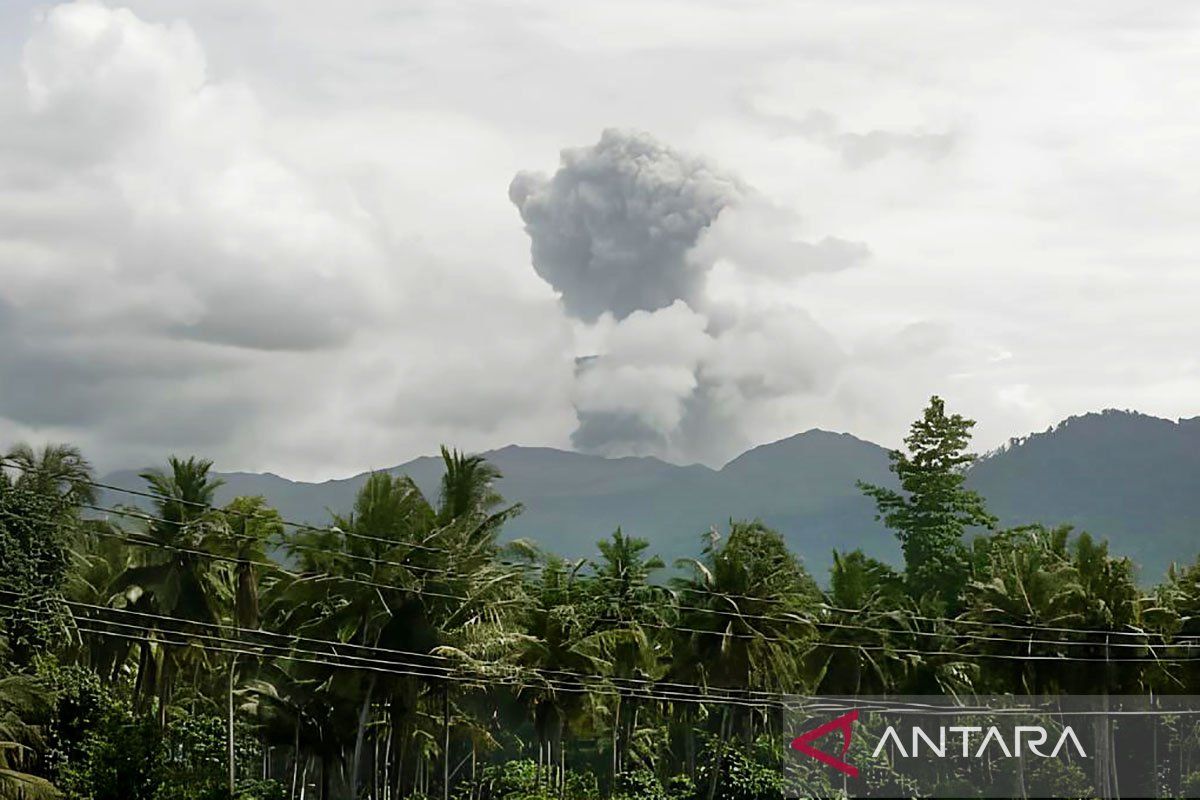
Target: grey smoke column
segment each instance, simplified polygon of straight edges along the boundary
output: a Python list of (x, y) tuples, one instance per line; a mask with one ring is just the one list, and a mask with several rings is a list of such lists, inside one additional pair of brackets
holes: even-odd
[(518, 173), (509, 186), (509, 197), (518, 208), (530, 238), (534, 270), (560, 293), (569, 314), (591, 322), (608, 310), (619, 320), (637, 310), (654, 311), (681, 299), (692, 304), (703, 289), (704, 276), (711, 264), (689, 261), (687, 254), (724, 208), (738, 203), (746, 193), (736, 179), (719, 173), (701, 159), (683, 155), (643, 133), (607, 129), (595, 146), (563, 150), (560, 169), (551, 177), (529, 172)]
[(763, 280), (780, 282), (783, 297), (790, 294), (788, 283), (804, 275), (846, 269), (864, 261), (870, 253), (864, 244), (829, 236), (813, 243), (796, 237), (800, 217), (702, 159), (680, 153), (644, 133), (608, 129), (594, 146), (563, 150), (559, 169), (551, 176), (521, 172), (510, 182), (509, 197), (519, 210), (531, 240), (532, 266), (561, 296), (566, 313), (589, 324), (611, 315), (592, 329), (605, 339), (597, 352), (577, 361), (573, 398), (579, 424), (571, 438), (577, 449), (609, 455), (655, 455), (674, 460), (717, 464), (748, 445), (747, 428), (764, 413), (827, 390), (846, 356), (835, 340), (802, 309), (784, 300), (749, 305), (725, 302), (707, 291), (708, 274), (719, 263)]

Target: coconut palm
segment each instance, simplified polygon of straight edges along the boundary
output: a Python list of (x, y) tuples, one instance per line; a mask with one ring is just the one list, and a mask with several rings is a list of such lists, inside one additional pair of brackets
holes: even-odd
[(40, 494), (63, 497), (71, 507), (96, 503), (97, 491), (92, 479), (92, 466), (76, 447), (63, 444), (46, 444), (39, 451), (26, 444), (18, 444), (5, 455), (6, 460), (14, 467), (17, 474), (14, 482), (15, 488), (33, 491)]
[[(48, 800), (61, 797), (61, 793), (47, 780), (28, 771), (36, 756), (45, 746), (39, 726), (32, 720), (47, 715), (52, 701), (44, 687), (29, 675), (0, 673), (0, 800)], [(6, 659), (5, 641), (0, 637), (0, 669)]]
[[(434, 512), (412, 480), (379, 472), (371, 474), (357, 495), (352, 513), (334, 516), (331, 528), (300, 531), (284, 548), (299, 566), (299, 577), (281, 580), (273, 595), (270, 612), (276, 628), (364, 647), (385, 647), (412, 652), (427, 652), (436, 645), (436, 633), (423, 619), (418, 591), (430, 553)], [(338, 675), (330, 672), (328, 680), (337, 684), (338, 694), (356, 708), (350, 783), (358, 785), (372, 708), (381, 700), (413, 694), (398, 685), (416, 680), (406, 676), (381, 676), (377, 673)], [(406, 717), (417, 709), (405, 708)]]
[[(312, 635), (405, 652), (414, 658), (454, 658), (464, 663), (495, 656), (505, 646), (504, 631), (520, 575), (496, 562), (498, 531), (521, 507), (505, 506), (492, 486), (500, 473), (479, 456), (466, 456), (443, 448), (445, 470), (436, 512), (409, 477), (372, 473), (358, 494), (351, 515), (335, 515), (330, 529), (301, 532), (286, 549), (300, 565), (301, 577), (283, 587), (281, 610), (286, 627)], [(346, 693), (358, 697), (358, 722), (350, 764), (351, 784), (360, 788), (368, 735), (372, 730), (397, 729), (412, 734), (422, 704), (440, 706), (443, 779), (445, 785), (452, 684), (427, 678), (373, 675), (357, 677), (358, 689)], [(393, 736), (397, 780), (410, 753), (400, 751), (411, 737)], [(387, 725), (371, 725), (375, 708), (387, 708)]]
[[(232, 568), (226, 572), (231, 584), (227, 592), (233, 597), (230, 615), (235, 639), (240, 630), (255, 629), (259, 624), (260, 580), (264, 569), (268, 569), (268, 543), (284, 534), (284, 525), (277, 511), (267, 505), (265, 498), (259, 496), (237, 497), (223, 508), (219, 524), (211, 524), (205, 549), (226, 556)], [(235, 791), (236, 777), (235, 748), (235, 690), (237, 679), (238, 653), (232, 653), (229, 658), (226, 707), (227, 787), (231, 794)]]
[(815, 631), (811, 618), (821, 602), (820, 590), (796, 558), (787, 549), (780, 535), (759, 522), (734, 522), (723, 546), (714, 531), (701, 559), (682, 559), (676, 565), (691, 572), (690, 576), (672, 581), (681, 603), (679, 635), (681, 659), (692, 663), (677, 674), (707, 685), (735, 690), (798, 691), (808, 682), (801, 657)]
[(896, 652), (910, 644), (912, 604), (906, 592), (903, 577), (886, 564), (855, 550), (849, 553), (834, 553), (826, 609), (819, 611), (820, 639), (814, 644), (810, 660), (813, 670), (819, 677), (819, 691), (823, 694), (883, 694), (896, 691), (912, 664), (911, 659)]
[[(108, 520), (84, 520), (79, 524), (71, 554), (72, 566), (63, 592), (76, 620), (103, 618), (103, 609), (113, 604), (117, 581), (129, 569), (137, 564), (137, 551), (124, 542), (122, 530)], [(128, 657), (134, 645), (129, 639), (99, 635), (85, 634), (80, 636), (80, 647), (76, 657), (99, 674), (111, 680), (116, 680), (121, 672), (128, 667)]]
[[(220, 623), (223, 606), (231, 600), (222, 562), (211, 557), (214, 536), (225, 529), (225, 519), (211, 507), (217, 490), (223, 482), (210, 476), (212, 461), (193, 458), (185, 460), (171, 457), (168, 471), (152, 470), (141, 474), (153, 496), (153, 511), (139, 540), (147, 545), (137, 564), (126, 569), (113, 585), (114, 592), (122, 594), (127, 605), (137, 611), (199, 623), (196, 633), (203, 632)], [(138, 679), (139, 694), (153, 692), (158, 698), (160, 724), (165, 725), (172, 689), (184, 656), (180, 646), (142, 642)], [(152, 627), (172, 633), (172, 637), (185, 636), (194, 629), (174, 621), (165, 629), (158, 623), (147, 623)], [(197, 672), (206, 655), (201, 651), (190, 654)]]
[[(666, 648), (663, 632), (672, 620), (670, 596), (665, 587), (650, 585), (649, 577), (666, 566), (657, 556), (646, 558), (649, 541), (625, 535), (619, 527), (609, 539), (598, 542), (602, 560), (590, 563), (595, 575), (592, 602), (597, 606), (594, 625), (597, 631), (605, 634), (612, 675), (617, 678), (649, 680), (659, 677)], [(639, 702), (632, 697), (626, 700), (619, 693), (611, 699), (611, 776), (613, 781), (627, 768), (638, 719)]]
[(546, 781), (561, 791), (565, 778), (565, 740), (573, 720), (584, 719), (598, 698), (583, 691), (584, 684), (569, 673), (601, 676), (610, 671), (611, 637), (596, 630), (587, 597), (588, 587), (580, 577), (584, 561), (568, 562), (556, 556), (536, 554), (540, 562), (537, 576), (529, 581), (526, 588), (530, 600), (521, 623), (526, 635), (517, 642), (513, 659), (517, 666), (526, 670), (518, 696), (529, 710), (538, 744), (539, 777), (544, 774)]
[(441, 446), (441, 455), (444, 465), (444, 473), (441, 480), (437, 520), (444, 524), (453, 519), (474, 516), (485, 515), (504, 501), (495, 489), (494, 484), (501, 477), (501, 473), (481, 455), (469, 455)]
[[(980, 562), (965, 595), (965, 619), (995, 624), (995, 628), (979, 628), (975, 634), (1001, 641), (989, 642), (981, 640), (973, 649), (1007, 656), (1022, 655), (1043, 657), (1079, 654), (1081, 648), (1070, 645), (1046, 645), (1030, 641), (1027, 645), (1020, 642), (1022, 628), (1030, 629), (1029, 640), (1044, 639), (1031, 634), (1038, 627), (1081, 627), (1084, 621), (1085, 591), (1068, 554), (1069, 526), (1048, 530), (1040, 526), (1028, 526), (997, 534), (976, 544), (977, 558)], [(979, 688), (1036, 694), (1063, 691), (1073, 673), (1052, 661), (1036, 662), (1020, 662), (1014, 686), (1007, 673), (995, 672), (1002, 684)]]
[[(817, 585), (787, 548), (781, 536), (760, 522), (732, 522), (727, 540), (722, 545), (714, 528), (701, 558), (680, 560), (676, 566), (691, 573), (672, 582), (680, 600), (679, 625), (673, 638), (672, 679), (744, 694), (748, 702), (755, 691), (793, 693), (812, 689), (804, 657), (816, 632), (811, 620), (821, 601)], [(742, 740), (749, 743), (759, 731), (768, 731), (779, 724), (780, 711), (764, 703), (762, 709), (739, 708), (735, 714), (727, 704), (721, 710), (717, 731), (718, 751), (707, 795), (712, 798), (722, 774), (725, 744), (740, 730)], [(685, 748), (690, 772), (694, 758), (693, 724), (687, 724)]]

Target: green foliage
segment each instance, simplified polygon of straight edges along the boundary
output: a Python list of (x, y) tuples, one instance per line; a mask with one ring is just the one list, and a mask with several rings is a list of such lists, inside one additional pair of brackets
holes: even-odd
[(66, 760), (58, 764), (56, 781), (69, 796), (81, 800), (151, 800), (158, 782), (155, 765), (162, 741), (161, 733), (152, 719), (135, 717), (128, 704), (111, 697), (101, 697), (103, 704), (95, 712), (95, 717), (81, 730), (77, 740), (70, 742), (71, 752)]
[(995, 520), (986, 510), (981, 496), (964, 487), (965, 469), (975, 458), (967, 450), (974, 422), (956, 414), (947, 417), (943, 399), (933, 396), (921, 419), (914, 422), (905, 442), (907, 452), (897, 450), (891, 453), (891, 470), (899, 479), (902, 492), (859, 482), (861, 490), (876, 503), (879, 518), (896, 533), (904, 552), (908, 585), (915, 595), (931, 593), (948, 608), (953, 608), (969, 574), (968, 554), (962, 539), (967, 526), (993, 527)]
[[(556, 800), (560, 796), (558, 788), (551, 785), (545, 769), (539, 770), (538, 764), (529, 760), (515, 760), (485, 768), (475, 786), (467, 790), (482, 800)], [(569, 800), (595, 800), (600, 797), (597, 781), (593, 774), (568, 771), (564, 783), (563, 796)]]
[[(50, 659), (38, 663), (38, 681), (51, 692), (52, 706), (45, 729), (46, 758), (49, 774), (68, 797), (80, 800), (230, 800), (225, 783), (225, 740), (223, 719), (176, 710), (164, 731), (151, 716), (137, 714), (126, 696), (125, 687), (108, 685), (91, 670), (78, 666), (63, 666)], [(253, 781), (240, 785), (237, 797), (247, 800), (283, 800), (282, 788), (274, 781)], [(256, 740), (243, 728), (236, 739), (239, 757), (256, 764), (260, 754)]]
[(186, 714), (174, 718), (162, 737), (155, 774), (156, 785), (152, 800), (227, 800), (228, 796), (224, 773), (225, 757), (224, 721), (217, 717)]
[[(858, 550), (837, 554), (824, 592), (776, 532), (759, 521), (731, 521), (725, 536), (712, 529), (698, 558), (680, 562), (672, 580), (654, 581), (664, 566), (645, 541), (618, 530), (600, 542), (595, 560), (568, 561), (520, 542), (499, 546), (502, 525), (516, 513), (494, 490), (500, 474), (482, 458), (444, 450), (445, 473), (436, 507), (408, 477), (379, 473), (368, 478), (349, 513), (333, 516), (331, 528), (290, 530), (261, 497), (238, 497), (223, 509), (209, 508), (217, 486), (204, 459), (171, 459), (168, 470), (145, 473), (157, 519), (100, 523), (82, 518), (78, 505), (87, 501), (86, 463), (69, 449), (24, 454), (32, 479), (0, 473), (0, 578), (24, 604), (0, 632), (0, 790), (49, 799), (59, 790), (77, 800), (230, 800), (226, 709), (233, 721), (233, 800), (295, 800), (302, 784), (309, 800), (365, 797), (387, 781), (402, 798), (442, 797), (442, 768), (451, 769), (450, 792), (461, 800), (756, 800), (837, 794), (841, 785), (821, 763), (788, 759), (786, 721), (780, 709), (748, 704), (673, 702), (680, 685), (753, 699), (760, 693), (1056, 692), (1177, 690), (1200, 681), (1195, 665), (1106, 662), (1104, 640), (1060, 631), (1064, 626), (1143, 636), (1200, 635), (1200, 565), (1171, 571), (1168, 581), (1148, 596), (1137, 590), (1132, 564), (1083, 532), (1033, 526), (991, 533), (963, 546), (965, 528), (991, 520), (961, 480), (970, 421), (947, 414), (936, 397), (893, 462), (901, 492), (865, 487), (905, 546), (905, 574)], [(899, 796), (921, 793), (915, 779), (901, 779), (857, 737), (849, 755), (873, 790)], [(1026, 774), (1070, 797), (1090, 794), (1086, 776), (1076, 767), (1046, 761)], [(1034, 660), (991, 663), (987, 656), (1012, 654), (1011, 626), (1056, 630), (1018, 643)], [(935, 775), (942, 791), (972, 793), (978, 777), (954, 765)], [(93, 631), (106, 619), (119, 619), (134, 640)], [(269, 563), (276, 542), (291, 557), (286, 568)], [(373, 669), (393, 657), (409, 669)], [(958, 623), (981, 635), (964, 641)]]
[(41, 766), (40, 757), (45, 749), (44, 724), (49, 714), (52, 697), (41, 682), (26, 674), (6, 674), (0, 660), (0, 798), (19, 800), (47, 800), (58, 796), (57, 789), (39, 773)]
[(615, 783), (612, 796), (613, 800), (668, 800), (668, 794), (654, 773), (647, 770), (637, 770), (619, 774)]
[(71, 445), (47, 444), (39, 451), (26, 444), (18, 444), (9, 451), (5, 457), (15, 470), (14, 488), (45, 497), (55, 498), (60, 501), (60, 508), (75, 508), (96, 502), (96, 489), (92, 484), (92, 468), (79, 449)]
[[(1048, 796), (1060, 798), (1082, 799), (1096, 797), (1090, 781), (1078, 763), (1069, 763), (1056, 759), (1037, 759), (1026, 762), (1028, 773), (1028, 783), (1037, 787)], [(1183, 796), (1195, 796), (1190, 791)]]
[(5, 629), (11, 650), (10, 657), (23, 664), (54, 642), (62, 640), (67, 611), (57, 601), (67, 580), (70, 559), (71, 505), (56, 491), (37, 491), (39, 483), (28, 478), (13, 480), (6, 471), (0, 470), (0, 625)]
[(493, 486), (501, 476), (500, 471), (479, 455), (467, 455), (442, 446), (441, 453), (445, 470), (441, 481), (437, 520), (441, 525), (456, 519), (485, 517), (504, 502)]
[(610, 800), (692, 800), (692, 798), (707, 798), (706, 794), (698, 791), (694, 782), (687, 775), (681, 774), (672, 776), (663, 782), (651, 771), (643, 769), (619, 774)]
[(1183, 781), (1182, 788), (1182, 797), (1195, 797), (1200, 796), (1200, 770), (1196, 770), (1188, 774)]
[[(216, 717), (177, 713), (165, 730), (160, 730), (154, 719), (134, 714), (128, 703), (102, 694), (97, 698), (101, 703), (79, 740), (71, 743), (71, 753), (63, 753), (57, 772), (57, 782), (69, 796), (81, 800), (230, 800), (225, 780), (225, 741), (223, 720)], [(238, 797), (257, 800), (278, 800), (283, 793), (275, 781), (255, 781), (240, 786)], [(252, 760), (259, 754), (255, 745), (243, 737), (238, 743), (241, 757)], [(69, 727), (70, 721), (64, 718), (61, 723)]]
[[(706, 748), (705, 757), (697, 772), (696, 789), (688, 800), (703, 800), (711, 796), (713, 800), (783, 800), (788, 794), (788, 785), (777, 760), (762, 757), (766, 754), (760, 747), (748, 752), (742, 748), (717, 739), (710, 739)], [(715, 793), (710, 793), (709, 788), (714, 782), (715, 772)]]
[(796, 557), (789, 551), (780, 535), (760, 522), (732, 522), (727, 540), (721, 544), (714, 529), (701, 559), (680, 561), (677, 566), (692, 572), (689, 577), (672, 581), (681, 598), (676, 660), (672, 667), (678, 679), (728, 688), (774, 691), (786, 686), (796, 691), (805, 685), (806, 672), (802, 657), (814, 632), (809, 616), (821, 599), (819, 588)]
[(287, 800), (287, 791), (283, 784), (278, 781), (269, 779), (248, 781), (240, 784), (234, 795), (234, 800)]

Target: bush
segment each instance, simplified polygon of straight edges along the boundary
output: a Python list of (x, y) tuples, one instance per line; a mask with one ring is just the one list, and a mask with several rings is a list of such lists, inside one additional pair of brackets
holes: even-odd
[(668, 794), (654, 774), (646, 770), (636, 770), (618, 775), (614, 789), (613, 800), (668, 800)]
[(287, 800), (287, 791), (282, 784), (274, 780), (256, 780), (241, 783), (233, 800)]
[(1195, 797), (1200, 796), (1200, 771), (1193, 771), (1184, 778), (1181, 790), (1181, 796), (1186, 797)]
[(100, 711), (94, 724), (84, 730), (83, 735), (59, 766), (56, 782), (67, 796), (81, 800), (145, 800), (153, 796), (157, 782), (155, 764), (159, 751), (160, 733), (152, 720), (135, 719), (128, 708), (117, 705)]
[[(1064, 762), (1057, 759), (1040, 759), (1028, 761), (1027, 786), (1038, 793), (1061, 798), (1089, 798), (1094, 796), (1090, 781), (1078, 764)], [(1195, 796), (1193, 793), (1185, 796)]]
[(788, 795), (786, 780), (777, 765), (764, 763), (735, 746), (710, 738), (706, 743), (701, 764), (697, 769), (696, 786), (688, 800), (704, 800), (708, 797), (714, 771), (719, 766), (719, 773), (716, 779), (716, 790), (712, 800), (781, 800)]
[[(558, 789), (546, 786), (544, 773), (539, 788), (537, 763), (527, 759), (507, 762), (486, 767), (474, 785), (475, 795), (483, 800), (559, 800)], [(592, 800), (599, 797), (598, 782), (590, 772), (567, 772), (564, 796), (569, 800)]]
[[(177, 713), (163, 732), (151, 716), (138, 716), (120, 692), (105, 686), (93, 671), (80, 667), (61, 667), (48, 659), (39, 664), (39, 677), (54, 688), (55, 706), (47, 732), (50, 776), (68, 797), (80, 800), (230, 800), (227, 787), (225, 721), (217, 716)], [(284, 800), (284, 789), (273, 781), (248, 781), (239, 787), (236, 800)], [(238, 736), (238, 763), (256, 763), (260, 753), (250, 736)]]

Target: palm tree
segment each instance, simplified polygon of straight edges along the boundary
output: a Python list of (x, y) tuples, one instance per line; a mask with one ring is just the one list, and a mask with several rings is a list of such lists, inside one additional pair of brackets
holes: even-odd
[(597, 697), (583, 691), (584, 683), (566, 673), (602, 675), (610, 670), (611, 640), (596, 629), (588, 601), (588, 587), (579, 577), (584, 561), (568, 562), (556, 556), (526, 551), (540, 560), (538, 577), (526, 586), (529, 601), (521, 627), (527, 635), (517, 640), (513, 660), (526, 673), (517, 695), (529, 708), (538, 742), (539, 783), (543, 772), (548, 783), (561, 791), (565, 777), (565, 756), (564, 741), (572, 719), (581, 719)]
[(76, 447), (63, 444), (45, 444), (39, 452), (26, 444), (18, 444), (9, 451), (5, 457), (18, 471), (13, 485), (19, 489), (32, 491), (38, 494), (63, 498), (70, 507), (96, 504), (97, 492), (92, 479), (92, 466)]
[(278, 511), (268, 506), (263, 496), (243, 496), (235, 498), (221, 510), (226, 527), (215, 530), (210, 546), (215, 551), (222, 551), (233, 560), (232, 581), (233, 606), (232, 610), (234, 623), (237, 628), (252, 629), (259, 626), (259, 605), (260, 583), (263, 578), (263, 564), (268, 564), (268, 547), (271, 540), (282, 536), (285, 529)]
[[(1127, 558), (1111, 558), (1106, 542), (1096, 542), (1088, 533), (1081, 533), (1075, 540), (1071, 549), (1071, 563), (1077, 575), (1082, 594), (1081, 599), (1083, 628), (1108, 632), (1146, 633), (1141, 617), (1142, 600), (1135, 581), (1133, 563)], [(1103, 686), (1102, 697), (1107, 711), (1108, 694), (1132, 694), (1144, 690), (1142, 670), (1132, 663), (1113, 663), (1110, 659), (1111, 650), (1109, 636), (1105, 636), (1102, 645), (1098, 642), (1095, 648), (1077, 648), (1104, 658), (1103, 662), (1084, 663), (1073, 669), (1071, 690), (1078, 694), (1086, 692), (1091, 687)], [(1112, 753), (1111, 722), (1107, 715), (1097, 715), (1093, 720), (1100, 745), (1094, 765), (1094, 786), (1106, 794), (1114, 790), (1116, 778), (1116, 761)], [(1124, 655), (1139, 654), (1139, 650), (1125, 649)]]
[[(93, 619), (102, 616), (101, 608), (112, 606), (115, 598), (117, 582), (129, 568), (136, 565), (136, 550), (123, 540), (122, 531), (108, 520), (83, 520), (79, 526), (72, 554), (72, 566), (64, 590), (64, 597), (71, 605), (73, 616), (77, 619)], [(110, 680), (116, 680), (120, 671), (127, 665), (128, 655), (133, 648), (131, 640), (108, 636), (88, 634), (81, 636), (80, 659), (100, 675)]]
[[(436, 645), (436, 635), (423, 620), (415, 590), (419, 587), (430, 544), (433, 511), (411, 479), (372, 472), (356, 497), (353, 512), (346, 516), (334, 515), (334, 525), (327, 529), (301, 530), (284, 548), (299, 566), (299, 578), (280, 581), (273, 595), (271, 613), (277, 628), (365, 647), (387, 647), (409, 651), (427, 651)], [(353, 703), (356, 713), (354, 744), (350, 763), (352, 791), (357, 794), (371, 711), (381, 696), (387, 698), (408, 695), (396, 685), (414, 680), (404, 676), (359, 675), (337, 676), (330, 672), (328, 680), (340, 682), (339, 697)], [(344, 730), (329, 733), (346, 735)]]
[[(345, 640), (348, 633), (353, 644), (393, 649), (420, 656), (455, 658), (465, 663), (499, 651), (520, 576), (495, 561), (498, 531), (521, 507), (505, 506), (492, 486), (500, 473), (479, 456), (466, 456), (442, 448), (445, 467), (438, 510), (434, 511), (411, 478), (374, 472), (357, 495), (353, 512), (345, 516), (335, 515), (331, 529), (302, 531), (285, 547), (300, 566), (301, 578), (283, 587), (284, 602), (279, 606), (288, 629)], [(401, 735), (392, 737), (395, 780), (400, 781), (421, 700), (441, 705), (444, 791), (448, 791), (450, 684), (428, 678), (372, 675), (358, 678), (358, 722), (350, 764), (351, 784), (360, 789), (368, 734), (375, 730), (401, 730)], [(388, 709), (387, 724), (371, 726), (373, 708), (382, 705)]]
[[(222, 552), (233, 561), (231, 594), (233, 599), (231, 613), (235, 639), (240, 630), (257, 628), (259, 624), (260, 573), (267, 562), (267, 544), (271, 538), (281, 536), (285, 530), (282, 519), (276, 510), (267, 506), (265, 498), (257, 496), (235, 498), (223, 510), (224, 525), (215, 529), (209, 547), (215, 552)], [(236, 777), (234, 719), (235, 714), (234, 699), (237, 671), (238, 654), (234, 653), (230, 657), (226, 702), (227, 788), (231, 794), (235, 791)]]
[[(1080, 654), (1081, 648), (1069, 645), (1022, 644), (1012, 631), (1025, 627), (1030, 629), (1029, 640), (1046, 638), (1033, 635), (1038, 627), (1082, 627), (1084, 620), (1085, 591), (1066, 551), (1070, 528), (1066, 526), (1048, 530), (1040, 526), (1028, 526), (1000, 533), (976, 543), (980, 563), (965, 595), (965, 620), (996, 624), (996, 628), (978, 628), (977, 633), (983, 636), (1008, 641), (986, 642), (977, 650), (1006, 655), (1065, 656)], [(1033, 694), (1061, 692), (1070, 685), (1075, 667), (1063, 662), (1019, 662), (1018, 680), (1014, 686), (1006, 673), (993, 673), (1003, 683), (979, 688)]]
[[(184, 460), (173, 457), (169, 461), (170, 471), (152, 470), (141, 474), (155, 498), (144, 536), (147, 547), (138, 565), (129, 567), (115, 582), (113, 591), (123, 594), (128, 605), (139, 611), (196, 622), (204, 626), (216, 626), (221, 620), (221, 608), (229, 599), (228, 585), (218, 561), (210, 557), (214, 533), (224, 530), (225, 519), (211, 507), (217, 490), (224, 481), (210, 477), (211, 461), (192, 457)], [(163, 645), (156, 656), (150, 643), (143, 642), (138, 674), (138, 687), (143, 693), (152, 689), (158, 698), (160, 724), (165, 725), (167, 708), (182, 655), (176, 645)], [(188, 629), (172, 622), (172, 634), (187, 636)], [(196, 653), (197, 671), (204, 654)], [(147, 686), (147, 679), (156, 677), (155, 686)]]
[[(594, 625), (598, 633), (603, 634), (612, 675), (617, 678), (651, 680), (660, 676), (665, 647), (662, 633), (671, 623), (670, 594), (664, 586), (652, 586), (648, 581), (653, 572), (663, 569), (666, 565), (656, 556), (646, 558), (649, 541), (625, 535), (619, 527), (609, 539), (598, 542), (602, 560), (591, 564), (595, 577), (592, 602), (598, 606)], [(631, 697), (625, 709), (619, 692), (612, 700), (611, 724), (611, 778), (615, 784), (618, 775), (626, 769), (637, 725), (638, 703)]]
[[(44, 687), (30, 676), (21, 674), (0, 675), (0, 800), (55, 800), (62, 795), (49, 781), (26, 771), (35, 754), (44, 747), (40, 728), (30, 720), (47, 714), (51, 701)], [(0, 637), (0, 666), (6, 661), (5, 640)]]
[(719, 545), (714, 531), (701, 559), (681, 559), (676, 565), (691, 572), (690, 576), (672, 581), (681, 603), (680, 624), (684, 653), (691, 652), (696, 678), (706, 685), (738, 690), (753, 689), (791, 692), (803, 687), (808, 680), (800, 656), (815, 630), (811, 620), (822, 599), (818, 587), (796, 558), (789, 552), (779, 534), (758, 522), (733, 522), (725, 545)]
[(822, 635), (813, 650), (820, 693), (834, 695), (857, 694), (884, 694), (895, 691), (911, 661), (896, 652), (905, 641), (904, 636), (911, 631), (911, 604), (906, 591), (903, 577), (886, 564), (855, 550), (849, 553), (834, 553), (827, 599), (829, 608), (821, 613)]
[[(682, 559), (676, 565), (692, 574), (672, 581), (680, 600), (679, 625), (673, 644), (673, 680), (744, 693), (748, 699), (754, 691), (790, 693), (812, 688), (804, 657), (815, 630), (810, 619), (820, 603), (819, 589), (800, 563), (788, 550), (781, 536), (760, 522), (732, 522), (728, 538), (722, 546), (715, 528), (710, 534), (701, 559)], [(720, 719), (717, 742), (726, 743), (738, 727), (747, 743), (755, 737), (757, 715), (744, 710), (734, 716), (726, 705)], [(720, 748), (708, 793), (711, 799), (721, 775), (723, 752)], [(778, 712), (764, 706), (761, 715), (763, 729), (769, 731)], [(689, 769), (693, 770), (694, 746), (689, 728), (687, 746)]]

